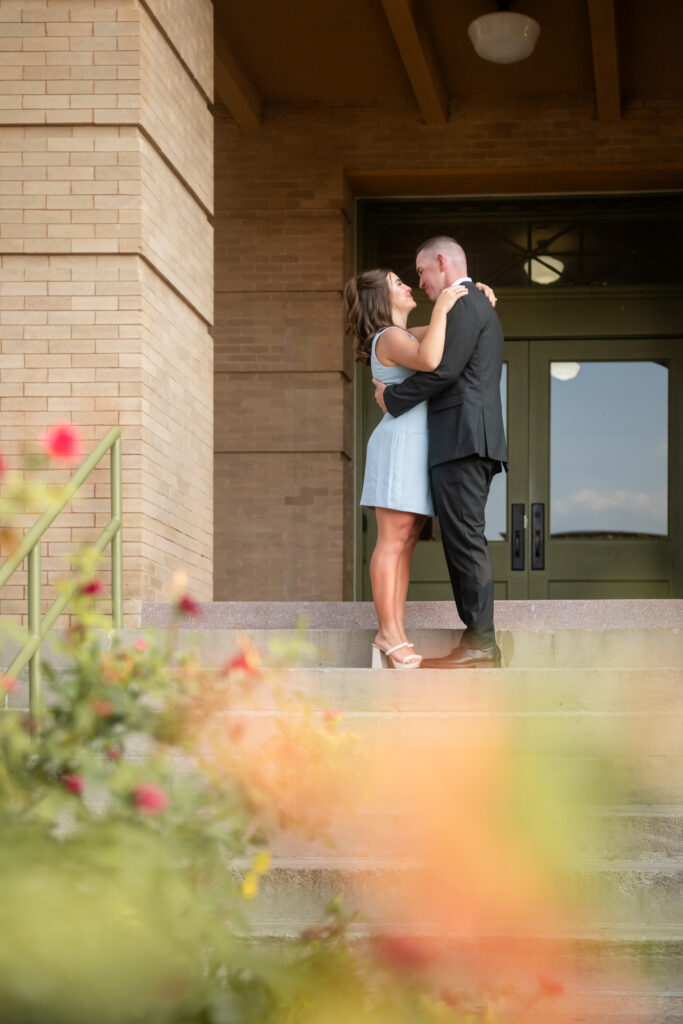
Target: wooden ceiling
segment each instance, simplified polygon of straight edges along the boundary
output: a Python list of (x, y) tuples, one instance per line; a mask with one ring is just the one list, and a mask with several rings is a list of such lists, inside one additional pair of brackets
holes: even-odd
[(683, 0), (515, 0), (510, 9), (533, 16), (541, 26), (540, 40), (530, 59), (502, 67), (477, 57), (466, 33), (472, 19), (497, 9), (495, 0), (323, 0), (259, 0), (251, 3), (216, 0), (216, 92), (240, 126), (258, 126), (264, 106), (273, 103), (405, 102), (426, 123), (443, 123), (469, 100), (487, 98), (504, 104), (505, 100), (554, 94), (594, 96), (597, 116), (606, 120), (620, 117), (624, 100), (661, 96), (683, 98), (683, 79), (678, 52), (683, 35)]

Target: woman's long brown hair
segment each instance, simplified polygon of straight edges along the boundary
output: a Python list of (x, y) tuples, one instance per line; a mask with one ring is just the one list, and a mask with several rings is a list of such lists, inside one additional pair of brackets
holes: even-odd
[(392, 325), (392, 313), (389, 286), (389, 270), (377, 268), (364, 272), (349, 280), (344, 289), (345, 308), (347, 324), (346, 331), (355, 338), (356, 360), (366, 365), (370, 363), (371, 346), (373, 337), (381, 327)]

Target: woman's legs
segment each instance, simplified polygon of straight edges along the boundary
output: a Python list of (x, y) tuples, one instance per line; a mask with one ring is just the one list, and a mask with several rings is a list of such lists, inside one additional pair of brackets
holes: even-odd
[(410, 575), (410, 567), (412, 555), (427, 516), (414, 515), (412, 528), (406, 544), (399, 560), (397, 579), (396, 606), (396, 615), (401, 633), (402, 640), (407, 640), (404, 621), (406, 604)]
[[(388, 648), (406, 640), (403, 625), (403, 615), (411, 554), (416, 542), (423, 518), (410, 513), (376, 507), (378, 538), (370, 563), (370, 575), (373, 595), (378, 621), (378, 630), (375, 640), (381, 647)], [(413, 652), (407, 648), (396, 653), (396, 660), (405, 661)], [(416, 532), (417, 520), (421, 522)]]

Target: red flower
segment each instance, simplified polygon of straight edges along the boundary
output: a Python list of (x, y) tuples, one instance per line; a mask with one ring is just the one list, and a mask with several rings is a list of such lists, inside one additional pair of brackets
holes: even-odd
[(148, 646), (147, 641), (141, 638), (136, 641), (134, 645), (135, 649), (142, 652), (146, 650)]
[(4, 691), (6, 693), (13, 691), (17, 687), (18, 683), (17, 678), (12, 676), (2, 674), (4, 675), (0, 675), (0, 691)]
[(545, 996), (557, 996), (564, 994), (564, 984), (560, 981), (556, 980), (546, 973), (543, 973), (538, 976), (539, 993)]
[(66, 774), (61, 777), (61, 783), (67, 790), (75, 795), (81, 795), (84, 788), (84, 780), (82, 776), (75, 774)]
[(199, 604), (191, 598), (189, 594), (182, 595), (178, 601), (178, 609), (181, 614), (196, 617), (201, 616), (201, 609)]
[(6, 466), (5, 460), (4, 456), (2, 452), (0, 452), (0, 477), (4, 473)]
[(85, 595), (94, 595), (100, 593), (104, 587), (100, 580), (94, 579), (85, 584), (81, 588), (81, 593)]
[(40, 437), (40, 443), (46, 453), (55, 460), (69, 463), (76, 461), (82, 456), (83, 444), (80, 430), (70, 423), (60, 422), (47, 429)]
[(93, 709), (96, 714), (105, 717), (109, 717), (114, 714), (114, 706), (109, 700), (98, 700), (93, 703)]
[(237, 671), (242, 671), (249, 675), (259, 675), (260, 659), (258, 653), (254, 650), (249, 649), (240, 653), (226, 663), (224, 667), (224, 672)]
[(229, 724), (229, 735), (232, 740), (237, 743), (243, 738), (246, 730), (246, 726), (243, 720), (237, 719)]
[(136, 805), (140, 810), (153, 815), (163, 812), (169, 806), (169, 798), (163, 789), (151, 783), (141, 783), (133, 789), (133, 798)]
[(399, 971), (415, 971), (423, 969), (433, 961), (435, 955), (435, 951), (432, 944), (425, 940), (412, 936), (382, 936), (375, 943), (376, 958), (385, 965)]
[(106, 750), (106, 755), (108, 759), (116, 761), (120, 759), (122, 755), (121, 749), (116, 747), (111, 747)]

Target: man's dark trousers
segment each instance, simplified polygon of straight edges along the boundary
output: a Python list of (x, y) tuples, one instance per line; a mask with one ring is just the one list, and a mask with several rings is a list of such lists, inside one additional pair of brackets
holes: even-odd
[(496, 643), (493, 618), (494, 594), (493, 574), (488, 546), (485, 535), (485, 509), (492, 478), (500, 468), (500, 462), (476, 454), (438, 464), (432, 467), (430, 472), (435, 508), (440, 523), (443, 545), (458, 614), (467, 628), (461, 639), (462, 644), (485, 648)]

